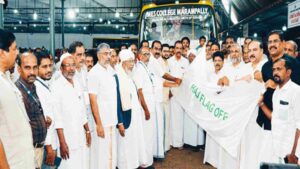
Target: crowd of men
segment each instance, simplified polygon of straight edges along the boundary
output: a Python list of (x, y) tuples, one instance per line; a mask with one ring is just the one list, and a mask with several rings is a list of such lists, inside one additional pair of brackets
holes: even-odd
[[(300, 134), (300, 103), (300, 66), (296, 43), (292, 41), (285, 41), (282, 31), (272, 31), (268, 36), (268, 57), (264, 54), (262, 41), (246, 38), (242, 48), (232, 36), (227, 36), (222, 46), (216, 42), (207, 40), (205, 36), (199, 37), (199, 46), (191, 50), (189, 38), (185, 37), (175, 42), (173, 47), (156, 40), (152, 42), (151, 48), (148, 41), (142, 41), (139, 49), (134, 43), (130, 47), (124, 46), (118, 53), (106, 43), (101, 43), (97, 48), (97, 61), (95, 65), (93, 54), (85, 49), (84, 44), (78, 41), (71, 43), (67, 51), (60, 56), (59, 62), (55, 64), (50, 54), (43, 50), (19, 53), (15, 37), (10, 31), (0, 30), (0, 144), (0, 169), (31, 169), (36, 168), (49, 169), (58, 167), (62, 169), (116, 169), (153, 168), (153, 159), (163, 159), (168, 151), (172, 148), (182, 149), (184, 145), (189, 145), (197, 149), (205, 147), (204, 161), (219, 169), (252, 168), (261, 162), (290, 163), (298, 163), (298, 156), (297, 145)], [(259, 109), (254, 121), (249, 123), (254, 134), (259, 136), (259, 140), (249, 140), (250, 144), (238, 159), (232, 157), (189, 116), (185, 112), (176, 97), (184, 75), (190, 64), (198, 57), (205, 57), (208, 77), (207, 82), (212, 85), (230, 86), (239, 81), (247, 81), (256, 80), (264, 85), (266, 89), (258, 103)]]

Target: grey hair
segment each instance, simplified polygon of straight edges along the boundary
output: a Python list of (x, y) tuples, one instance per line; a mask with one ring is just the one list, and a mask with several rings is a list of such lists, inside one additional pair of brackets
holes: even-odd
[(298, 45), (292, 40), (288, 40), (290, 41), (286, 41), (286, 43), (289, 43), (293, 45), (294, 47), (295, 52), (297, 52), (298, 48)]
[(110, 49), (110, 46), (106, 43), (102, 43), (98, 45), (97, 48), (97, 53), (98, 53), (103, 49), (105, 48)]
[(149, 47), (141, 47), (138, 52), (140, 54), (142, 54), (142, 50), (145, 49), (151, 50), (150, 49)]
[(242, 49), (240, 45), (237, 43), (235, 43), (230, 46), (231, 49), (234, 45), (235, 46), (239, 49), (240, 53), (242, 53)]

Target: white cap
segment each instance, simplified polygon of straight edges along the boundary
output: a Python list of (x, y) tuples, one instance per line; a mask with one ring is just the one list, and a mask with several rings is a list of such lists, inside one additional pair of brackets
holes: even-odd
[(135, 58), (134, 54), (131, 50), (125, 49), (123, 50), (121, 50), (119, 54), (121, 62), (127, 61), (131, 59), (134, 59)]
[(63, 53), (65, 54), (61, 55), (59, 63), (59, 66), (57, 67), (61, 67), (63, 60), (64, 60), (69, 57), (71, 57), (73, 56), (69, 53)]
[(187, 53), (187, 57), (191, 54), (195, 54), (193, 55), (197, 56), (197, 51), (194, 49), (190, 49)]

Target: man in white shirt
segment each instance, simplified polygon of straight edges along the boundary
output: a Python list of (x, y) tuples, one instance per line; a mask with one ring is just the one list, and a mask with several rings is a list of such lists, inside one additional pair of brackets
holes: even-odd
[(89, 95), (93, 114), (96, 125), (96, 129), (98, 137), (95, 141), (97, 143), (98, 153), (93, 155), (98, 159), (96, 167), (98, 169), (114, 169), (116, 166), (116, 136), (117, 114), (117, 93), (116, 82), (112, 72), (113, 71), (109, 64), (109, 61), (111, 54), (110, 46), (105, 43), (101, 43), (97, 48), (97, 52), (98, 62), (90, 71), (88, 75), (88, 83)]
[[(171, 110), (171, 132), (172, 138), (171, 145), (176, 148), (182, 149), (184, 143), (183, 141), (184, 129), (183, 125), (184, 114), (184, 110), (182, 106), (173, 98), (176, 97), (178, 89), (177, 88), (173, 88), (172, 87), (171, 92), (173, 96), (170, 100)], [(182, 52), (183, 48), (181, 42), (182, 41), (176, 41), (174, 47), (175, 45), (175, 56), (170, 58), (168, 61), (169, 64), (170, 74), (175, 77), (181, 79), (186, 70), (189, 64), (187, 59), (183, 57), (182, 56)]]
[(14, 66), (18, 53), (15, 36), (10, 32), (0, 29), (0, 86), (1, 90), (0, 95), (0, 138), (4, 147), (8, 163), (11, 169), (31, 169), (35, 168), (34, 159), (34, 152), (32, 134), (31, 128), (29, 123), (29, 119), (26, 112), (24, 103), (22, 99), (22, 95), (15, 85), (11, 80), (5, 73)]
[(298, 111), (300, 110), (300, 106), (299, 102), (300, 98), (300, 87), (295, 83), (291, 80), (292, 66), (291, 62), (287, 59), (281, 58), (273, 63), (273, 77), (276, 84), (278, 85), (275, 90), (273, 96), (273, 111), (271, 112), (269, 108), (260, 99), (259, 104), (262, 109), (267, 117), (271, 120), (273, 144), (273, 158), (274, 162), (279, 163), (292, 163), (297, 164), (298, 162), (299, 152), (295, 150), (297, 150), (297, 146), (300, 134), (300, 115)]
[(54, 113), (56, 113), (53, 95), (52, 94), (50, 90), (49, 82), (52, 76), (53, 65), (51, 61), (51, 56), (47, 53), (43, 51), (41, 51), (39, 52), (34, 53), (37, 58), (38, 68), (38, 76), (35, 82), (34, 83), (36, 87), (36, 91), (41, 103), (45, 118), (46, 118), (48, 122), (49, 120), (52, 121), (51, 125), (48, 127), (47, 132), (45, 143), (45, 159), (42, 168), (44, 169), (48, 169), (55, 168), (50, 166), (54, 166), (54, 161), (56, 156), (57, 144), (57, 137), (54, 126)]
[(134, 81), (138, 90), (138, 94), (143, 110), (144, 110), (143, 125), (144, 140), (146, 147), (146, 157), (142, 164), (141, 162), (141, 167), (145, 168), (150, 167), (153, 163), (153, 151), (154, 135), (154, 131), (155, 119), (153, 118), (155, 111), (155, 96), (154, 89), (155, 91), (154, 84), (154, 74), (149, 71), (148, 67), (150, 56), (150, 51), (148, 47), (142, 47), (139, 51), (140, 62), (137, 63), (133, 76)]
[(119, 83), (117, 83), (118, 87), (118, 94), (119, 98), (118, 103), (118, 111), (122, 111), (118, 115), (119, 126), (118, 124), (119, 134), (117, 134), (118, 142), (118, 160), (117, 165), (119, 169), (129, 169), (138, 168), (140, 165), (140, 161), (142, 161), (146, 154), (145, 152), (144, 135), (143, 130), (141, 130), (143, 127), (142, 123), (143, 117), (142, 107), (141, 107), (137, 93), (137, 89), (133, 81), (132, 73), (135, 61), (135, 57), (133, 53), (129, 49), (125, 49), (120, 52), (121, 63), (117, 70), (117, 78)]
[[(76, 78), (79, 83), (80, 83), (81, 89), (83, 93), (85, 107), (87, 115), (88, 122), (92, 138), (92, 139), (96, 139), (95, 125), (94, 122), (90, 104), (88, 93), (88, 87), (87, 80), (88, 70), (86, 65), (85, 64), (85, 60), (86, 58), (85, 53), (85, 49), (83, 43), (79, 41), (74, 41), (74, 42), (70, 44), (68, 51), (71, 54), (75, 61), (76, 67), (76, 72), (74, 78)], [(83, 160), (87, 163), (85, 164), (86, 168), (90, 168), (90, 165), (93, 166), (96, 159), (92, 159), (93, 157), (92, 153), (93, 154), (95, 154), (97, 150), (95, 145), (93, 141), (91, 144), (91, 148), (85, 146), (85, 160)]]
[(60, 168), (65, 169), (80, 169), (85, 168), (86, 163), (85, 160), (85, 149), (84, 151), (86, 145), (90, 146), (91, 142), (91, 134), (88, 125), (84, 100), (83, 92), (82, 92), (80, 84), (74, 76), (76, 71), (76, 66), (74, 58), (71, 54), (65, 53), (60, 57), (61, 66), (60, 70), (62, 75), (55, 81), (53, 83), (50, 90), (51, 90), (55, 99), (56, 111), (58, 112), (54, 114), (55, 128), (57, 129), (57, 133), (59, 141), (60, 151), (60, 155), (63, 159), (61, 163)]

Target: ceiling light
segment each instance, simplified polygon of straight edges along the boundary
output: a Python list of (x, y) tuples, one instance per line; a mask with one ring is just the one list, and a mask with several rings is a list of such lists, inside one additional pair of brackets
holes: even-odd
[(133, 17), (133, 12), (130, 12), (130, 17)]
[(179, 4), (179, 0), (176, 0), (175, 3), (175, 4)]
[(116, 25), (116, 29), (120, 28), (119, 27), (119, 25)]
[(283, 31), (286, 31), (287, 30), (287, 26), (284, 25), (282, 28)]
[(14, 27), (14, 30), (18, 29), (16, 28), (18, 27)]
[(51, 19), (52, 18), (48, 17), (48, 21), (51, 21)]
[(110, 24), (111, 24), (111, 21), (108, 20), (107, 23)]
[(36, 20), (38, 19), (38, 15), (35, 11), (33, 14), (33, 19)]
[(47, 28), (48, 32), (50, 28), (48, 26)]
[(19, 24), (22, 24), (22, 21), (20, 19)]
[(256, 38), (258, 36), (257, 33), (254, 33), (254, 37)]
[(120, 13), (118, 12), (116, 12), (115, 15), (116, 18), (119, 18), (120, 17)]
[(33, 24), (33, 27), (36, 27), (36, 24)]
[(76, 26), (76, 24), (73, 24), (73, 28), (77, 27)]
[(79, 8), (75, 8), (75, 12), (78, 13), (79, 13)]
[(88, 14), (88, 18), (92, 19), (90, 18), (92, 18), (92, 14)]
[(73, 9), (69, 9), (67, 13), (68, 17), (71, 19), (75, 19), (76, 15), (76, 13)]
[(103, 19), (101, 18), (99, 18), (99, 22), (103, 22)]
[(84, 26), (83, 29), (86, 30), (86, 26)]
[(13, 12), (13, 13), (17, 14), (18, 13), (18, 9), (14, 9)]
[(125, 31), (125, 27), (122, 27), (122, 30)]

